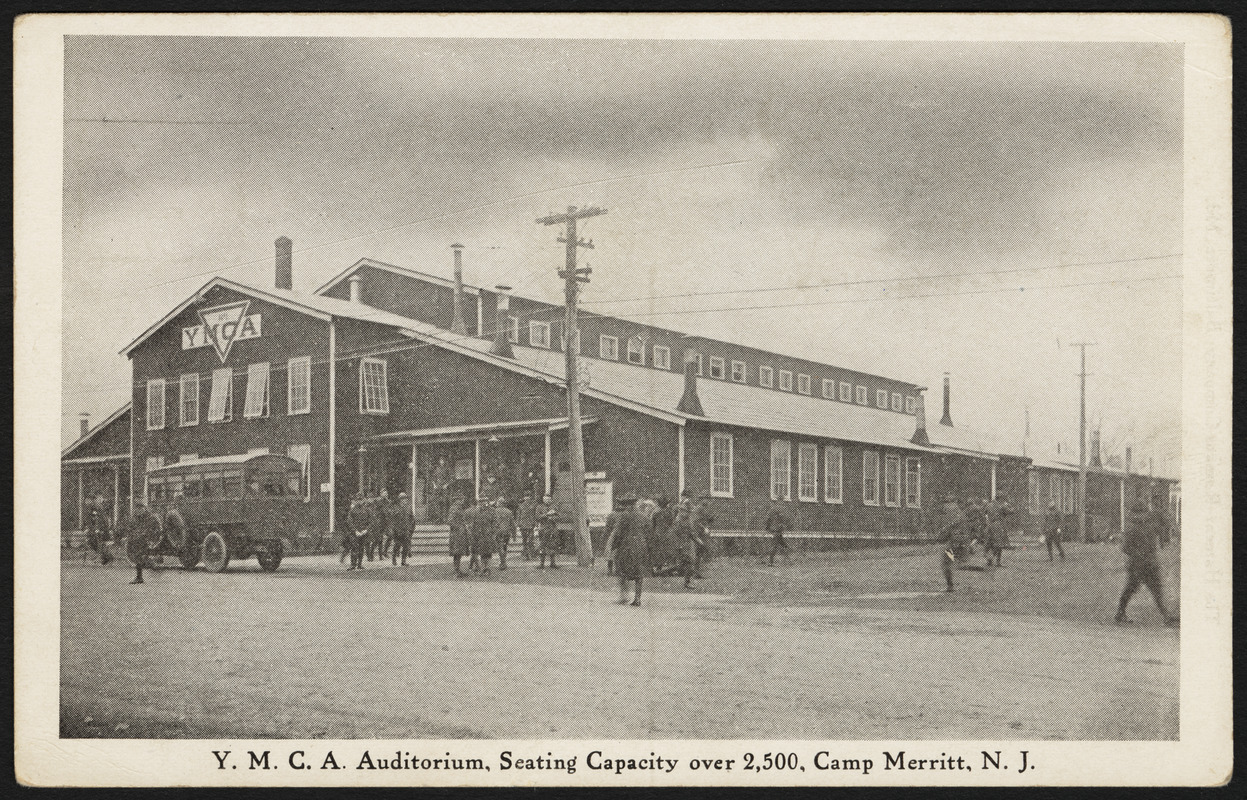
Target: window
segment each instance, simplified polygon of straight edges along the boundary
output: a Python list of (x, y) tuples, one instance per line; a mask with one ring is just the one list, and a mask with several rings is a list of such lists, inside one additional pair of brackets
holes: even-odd
[(255, 418), (269, 416), (269, 388), (270, 366), (267, 362), (248, 365), (248, 378), (244, 411), (244, 418)]
[(852, 385), (847, 382), (839, 382), (839, 399), (844, 402), (852, 402)]
[(903, 409), (902, 399), (902, 395), (898, 393), (892, 393), (891, 398), (891, 407), (893, 411), (899, 412)]
[(733, 382), (744, 383), (747, 381), (747, 368), (745, 362), (735, 361), (731, 361), (731, 378)]
[(1062, 513), (1066, 514), (1070, 514), (1074, 513), (1075, 507), (1075, 492), (1074, 479), (1071, 475), (1063, 480), (1064, 490), (1062, 506)]
[(600, 335), (599, 351), (601, 359), (618, 360), (618, 344), (617, 337), (604, 335)]
[(148, 456), (146, 459), (146, 469), (145, 471), (149, 473), (164, 466), (164, 458), (160, 454), (155, 456)]
[(886, 409), (888, 406), (888, 392), (885, 390), (877, 390), (876, 397), (876, 405), (880, 408)]
[(798, 448), (798, 499), (802, 501), (817, 502), (817, 463), (818, 449), (815, 444), (800, 444)]
[(179, 455), (177, 459), (177, 463), (183, 463), (191, 461), (196, 461), (199, 457), (198, 453), (184, 453)]
[(790, 442), (783, 440), (771, 440), (771, 500), (787, 500), (791, 499), (791, 449)]
[(710, 357), (710, 377), (721, 380), (726, 378), (725, 366), (725, 362), (724, 358), (718, 357)]
[(146, 403), (146, 426), (147, 430), (163, 429), (165, 425), (165, 379), (159, 378), (147, 380)]
[(519, 321), (518, 317), (512, 316), (507, 316), (507, 340), (511, 343), (519, 344)]
[(733, 497), (733, 438), (730, 434), (720, 433), (712, 433), (710, 445), (711, 455), (711, 495), (719, 497)]
[(311, 500), (310, 474), (309, 476), (311, 448), (309, 444), (288, 445), (287, 455), (301, 464), (301, 489), (298, 493), (304, 497), (305, 502)]
[(900, 506), (900, 459), (895, 456), (886, 456), (885, 461), (885, 504), (890, 507)]
[(826, 446), (824, 450), (825, 464), (825, 489), (824, 493), (825, 501), (829, 503), (843, 503), (842, 484), (843, 466), (842, 462), (843, 456), (842, 449), (837, 446)]
[(693, 351), (686, 351), (685, 356), (685, 364), (691, 360), (695, 363), (695, 374), (699, 376), (703, 376), (703, 358), (701, 354)]
[(654, 346), (652, 350), (653, 354), (653, 367), (660, 369), (670, 369), (670, 348), (662, 346)]
[(193, 374), (184, 374), (180, 376), (180, 426), (193, 426), (199, 423), (199, 374)]
[(821, 393), (824, 398), (835, 399), (836, 387), (835, 381), (827, 379), (822, 379), (821, 384)]
[(863, 504), (879, 506), (879, 454), (874, 451), (863, 451), (863, 482), (862, 486), (863, 498)]
[(389, 414), (387, 362), (383, 359), (363, 358), (360, 365), (360, 413), (374, 413)]
[(1033, 516), (1041, 513), (1040, 502), (1041, 504), (1040, 491), (1040, 476), (1033, 471), (1028, 474), (1028, 503), (1030, 512)]
[(809, 375), (803, 374), (798, 374), (797, 379), (797, 391), (802, 394), (807, 395), (811, 395), (811, 379)]
[(232, 385), (232, 368), (226, 367), (213, 370), (208, 417), (209, 423), (230, 421), (232, 417), (232, 404), (233, 398)]
[(783, 391), (792, 391), (793, 387), (793, 373), (782, 369), (779, 373), (779, 388)]
[(773, 368), (766, 366), (761, 366), (759, 369), (759, 384), (764, 387), (769, 388), (773, 387)]
[(627, 361), (630, 363), (643, 365), (645, 362), (645, 348), (644, 341), (639, 337), (633, 337), (628, 340), (627, 351)]
[(547, 322), (529, 321), (529, 343), (531, 347), (549, 348), (551, 340), (550, 333), (550, 324)]
[(310, 357), (301, 357), (288, 360), (287, 373), (288, 382), (287, 386), (288, 414), (306, 414), (310, 412), (310, 372), (311, 362)]
[[(578, 329), (575, 336), (575, 345), (577, 354), (581, 354), (581, 331)], [(566, 332), (562, 331), (560, 334), (560, 350), (566, 352), (567, 347)]]
[(913, 397), (905, 397), (905, 412), (912, 415), (916, 413), (916, 399)]
[(860, 386), (856, 386), (856, 402), (865, 406), (868, 402), (868, 391), (866, 387)]
[(921, 502), (921, 462), (919, 458), (906, 458), (905, 467), (905, 505), (911, 508), (920, 508)]

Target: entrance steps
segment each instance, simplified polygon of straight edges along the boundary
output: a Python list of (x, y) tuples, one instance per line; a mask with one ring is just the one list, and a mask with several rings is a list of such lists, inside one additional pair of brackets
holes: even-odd
[[(411, 554), (416, 555), (439, 555), (446, 556), (449, 551), (449, 526), (432, 524), (418, 524), (414, 526), (411, 545)], [(522, 543), (518, 533), (513, 537), (508, 548), (508, 556), (519, 556), (522, 552)]]

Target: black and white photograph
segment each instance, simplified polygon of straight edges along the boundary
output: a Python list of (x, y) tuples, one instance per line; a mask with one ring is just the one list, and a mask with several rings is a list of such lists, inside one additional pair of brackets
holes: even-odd
[(941, 785), (1218, 785), (1230, 776), (1230, 487), (1229, 21), (1202, 15), (444, 15), (175, 15), (26, 17), (16, 25), (16, 540), (17, 780), (32, 785), (210, 786)]

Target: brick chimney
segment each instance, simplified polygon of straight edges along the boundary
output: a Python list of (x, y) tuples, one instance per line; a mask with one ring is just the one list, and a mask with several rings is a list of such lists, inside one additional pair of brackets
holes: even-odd
[(80, 439), (86, 436), (90, 428), (89, 421), (89, 412), (81, 412), (80, 427)]
[(509, 297), (508, 293), (512, 287), (505, 285), (497, 285), (496, 308), (494, 318), (494, 338), (489, 351), (492, 354), (513, 359), (514, 355), (508, 335), (507, 319), (509, 307)]
[(352, 275), (349, 279), (350, 295), (350, 302), (355, 303), (362, 303), (362, 279), (357, 273)]
[(950, 378), (949, 373), (945, 372), (943, 378), (943, 415), (940, 421), (940, 424), (952, 427), (953, 425), (950, 414)]
[(454, 255), (454, 283), (453, 306), (453, 317), (451, 325), (451, 332), (466, 337), (466, 327), (463, 315), (463, 289), (462, 266), (462, 255), (463, 245), (456, 243), (451, 245)]
[(924, 392), (926, 391), (926, 387), (918, 387), (915, 389), (916, 399), (915, 406), (916, 428), (914, 433), (910, 441), (921, 446), (930, 446), (930, 441), (928, 437), (926, 425)]
[(1090, 456), (1089, 465), (1094, 468), (1101, 468), (1102, 464), (1100, 454), (1100, 430), (1092, 430), (1090, 437)]
[(677, 406), (677, 411), (695, 416), (705, 416), (697, 392), (697, 376), (696, 372), (697, 366), (694, 352), (686, 350), (684, 364), (684, 387), (682, 396)]
[(1132, 448), (1128, 446), (1125, 449), (1125, 471), (1128, 475), (1131, 473), (1132, 459)]
[(276, 256), (275, 285), (277, 289), (292, 290), (293, 273), (292, 268), (292, 241), (284, 235), (275, 240)]

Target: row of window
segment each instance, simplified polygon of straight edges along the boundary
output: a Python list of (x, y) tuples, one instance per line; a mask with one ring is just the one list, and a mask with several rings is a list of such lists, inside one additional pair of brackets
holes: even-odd
[[(821, 379), (821, 397), (848, 403), (869, 405), (869, 391), (867, 387), (830, 379)], [(748, 382), (747, 363), (713, 356), (709, 360), (709, 378), (727, 380), (743, 384)], [(915, 413), (916, 398), (878, 388), (875, 393), (875, 405), (880, 408), (911, 414)], [(778, 389), (791, 392), (795, 389), (798, 394), (812, 395), (812, 379), (810, 375), (779, 369), (778, 378)], [(549, 322), (529, 321), (529, 343), (531, 347), (551, 348), (551, 326)], [(625, 359), (629, 364), (646, 365), (646, 348), (644, 339), (638, 336), (627, 339)], [(599, 338), (599, 358), (618, 361), (620, 357), (619, 337), (602, 334)], [(671, 367), (671, 351), (667, 346), (655, 345), (651, 349), (652, 367), (669, 371)], [(769, 366), (758, 366), (758, 384), (765, 388), (775, 388), (775, 370)], [(513, 343), (519, 343), (520, 322), (518, 317), (508, 317), (508, 338)], [(696, 365), (696, 375), (704, 376), (703, 354), (693, 352), (688, 356)], [(565, 337), (561, 337), (560, 350), (566, 347)], [(576, 344), (580, 352), (580, 338), (577, 330)]]
[[(361, 360), (359, 376), (360, 388), (360, 413), (389, 413), (387, 363), (384, 359), (366, 358)], [(311, 409), (311, 357), (297, 357), (287, 361), (286, 414), (291, 415), (309, 414)], [(248, 365), (243, 418), (248, 419), (270, 416), (271, 365), (268, 361)], [(212, 371), (207, 414), (208, 423), (227, 422), (233, 420), (234, 400), (234, 371), (230, 366)], [(197, 426), (200, 421), (200, 374), (188, 373), (179, 377), (179, 427)], [(146, 382), (146, 426), (149, 431), (163, 429), (166, 424), (166, 379), (154, 378)]]
[[(240, 469), (223, 467), (221, 471), (205, 473), (200, 480), (197, 476), (148, 479), (147, 495), (151, 500), (206, 499), (242, 497), (242, 473)], [(310, 473), (311, 447), (308, 443), (287, 446), (287, 455), (301, 464), (301, 476), (296, 487), (292, 481), (281, 493), (300, 495), (308, 502), (311, 498)], [(146, 474), (165, 466), (165, 458), (161, 454), (146, 457)], [(177, 458), (178, 462), (198, 460), (198, 453), (184, 453)], [(269, 453), (269, 447), (248, 449), (248, 455)], [(252, 493), (260, 493), (258, 488)]]
[[(1063, 514), (1073, 514), (1075, 507), (1075, 476), (1049, 473), (1045, 482), (1042, 474), (1031, 471), (1028, 475), (1028, 488), (1030, 512), (1035, 515), (1045, 514), (1049, 502), (1054, 503)], [(1046, 497), (1044, 493), (1045, 483), (1047, 490)]]
[[(865, 505), (896, 507), (903, 505), (910, 508), (921, 508), (921, 460), (915, 456), (903, 459), (904, 473), (902, 477), (902, 457), (890, 455), (883, 458), (882, 497), (880, 491), (880, 455), (878, 451), (863, 451), (862, 500)], [(710, 479), (712, 496), (733, 497), (734, 490), (733, 435), (716, 431), (710, 435)], [(812, 443), (798, 443), (796, 479), (797, 499), (803, 502), (819, 502), (819, 446)], [(772, 500), (792, 500), (792, 443), (788, 440), (771, 440), (770, 496)], [(843, 450), (838, 445), (823, 445), (822, 498), (825, 503), (843, 503)]]

